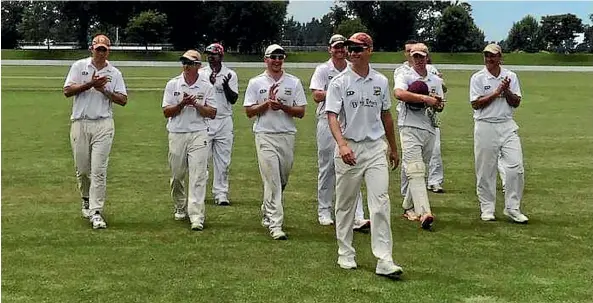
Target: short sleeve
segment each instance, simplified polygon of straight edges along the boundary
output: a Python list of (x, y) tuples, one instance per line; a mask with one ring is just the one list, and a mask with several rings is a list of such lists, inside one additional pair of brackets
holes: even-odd
[(342, 108), (343, 102), (343, 96), (339, 82), (334, 80), (330, 82), (326, 95), (325, 113), (330, 112), (334, 113), (339, 114)]
[(122, 75), (121, 72), (117, 72), (112, 80), (113, 82), (113, 91), (116, 93), (122, 94), (127, 96), (127, 91), (125, 83)]
[(69, 74), (68, 72), (63, 88), (67, 87), (74, 84), (81, 84), (80, 73), (76, 63), (75, 63), (70, 67)]
[(320, 66), (317, 66), (312, 76), (309, 88), (312, 90), (326, 90), (327, 88), (327, 83), (325, 83), (325, 79), (323, 70), (322, 65), (318, 65)]
[(511, 80), (510, 87), (510, 91), (514, 94), (519, 96), (520, 97), (522, 96), (521, 92), (519, 79), (515, 73), (514, 72), (510, 78)]
[(304, 91), (304, 89), (300, 80), (297, 81), (295, 96), (294, 100), (294, 104), (297, 106), (303, 106), (307, 105), (307, 100)]
[(385, 79), (385, 85), (383, 86), (382, 101), (382, 111), (388, 111), (391, 107), (391, 99), (390, 95), (389, 86), (387, 79)]
[(229, 86), (232, 91), (238, 94), (239, 93), (238, 82), (238, 77), (236, 72), (232, 71), (230, 72), (232, 76), (232, 77), (229, 81)]
[(405, 73), (401, 72), (399, 73), (398, 73), (394, 80), (394, 89), (401, 89), (406, 90), (408, 89), (408, 85), (406, 80)]
[(257, 85), (256, 84), (254, 80), (253, 79), (249, 81), (247, 88), (245, 92), (244, 102), (243, 106), (245, 107), (249, 107), (258, 103)]
[(483, 89), (480, 84), (479, 78), (475, 75), (473, 75), (470, 80), (469, 103), (473, 102), (477, 100), (484, 95), (484, 93)]
[(179, 103), (178, 98), (174, 95), (175, 87), (174, 82), (170, 81), (167, 84), (164, 92), (162, 104), (162, 108), (163, 108), (170, 105), (176, 105)]

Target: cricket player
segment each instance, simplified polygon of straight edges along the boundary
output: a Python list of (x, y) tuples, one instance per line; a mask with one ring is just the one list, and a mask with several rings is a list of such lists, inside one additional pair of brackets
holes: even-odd
[[(427, 181), (428, 189), (435, 193), (445, 193), (442, 185), (444, 181), (443, 161), (442, 161), (440, 137), (440, 127), (436, 126), (435, 129), (435, 143), (432, 153), (430, 157), (429, 166), (427, 177)], [(414, 40), (408, 40), (404, 46), (404, 53), (406, 60), (402, 65), (394, 70), (394, 80), (399, 74), (410, 71), (414, 64), (413, 59), (410, 53), (412, 46), (420, 42)], [(408, 186), (408, 179), (405, 170), (402, 165), (401, 174), (401, 188), (400, 188), (402, 196), (405, 196)], [(427, 59), (426, 68), (428, 72), (443, 79), (442, 73), (440, 73), (436, 67), (429, 62), (430, 56)], [(398, 112), (401, 110), (402, 103), (398, 102), (396, 108)], [(443, 91), (446, 92), (446, 87), (443, 82)]]
[(265, 49), (264, 60), (267, 69), (261, 74), (249, 80), (245, 94), (244, 103), (246, 114), (249, 118), (255, 118), (253, 129), (260, 172), (264, 188), (262, 206), (262, 225), (268, 228), (272, 238), (276, 240), (286, 240), (287, 236), (282, 228), (284, 219), (283, 202), (283, 192), (287, 185), (293, 163), (296, 128), (294, 118), (303, 118), (307, 102), (300, 79), (284, 71), (283, 66), (286, 56), (286, 52), (280, 45), (272, 44)]
[[(335, 142), (330, 132), (325, 111), (325, 103), (326, 93), (329, 82), (341, 72), (345, 70), (348, 64), (346, 57), (345, 44), (346, 38), (341, 35), (337, 34), (330, 37), (328, 51), (332, 57), (324, 63), (317, 66), (312, 76), (310, 86), (314, 100), (317, 104), (316, 117), (317, 115), (317, 130), (318, 166), (319, 170), (318, 177), (318, 220), (321, 225), (333, 225), (334, 222), (332, 218), (333, 206), (332, 202), (335, 188), (335, 171), (334, 160)], [(370, 221), (364, 218), (364, 211), (362, 201), (362, 195), (359, 190), (357, 202), (354, 230), (370, 229)]]
[(399, 162), (392, 117), (390, 112), (391, 104), (388, 81), (386, 77), (369, 66), (370, 59), (373, 49), (373, 40), (367, 33), (355, 33), (346, 41), (351, 64), (331, 81), (327, 90), (325, 110), (331, 132), (337, 144), (335, 156), (336, 186), (336, 204), (335, 208), (336, 234), (338, 245), (338, 265), (344, 269), (355, 269), (357, 265), (355, 259), (355, 250), (352, 244), (355, 213), (358, 192), (363, 180), (367, 188), (368, 204), (371, 221), (371, 249), (377, 260), (375, 274), (397, 279), (404, 270), (394, 263), (392, 256), (392, 237), (390, 215), (390, 201), (388, 193), (389, 180), (388, 155), (392, 170), (396, 168)]
[(222, 63), (224, 52), (222, 44), (214, 43), (205, 48), (204, 52), (207, 56), (209, 65), (203, 68), (198, 71), (214, 86), (217, 109), (215, 119), (205, 119), (208, 127), (211, 142), (209, 150), (209, 160), (211, 157), (213, 164), (213, 184), (212, 191), (214, 198), (215, 204), (222, 206), (226, 206), (230, 205), (229, 197), (229, 184), (228, 177), (234, 136), (233, 129), (232, 105), (235, 104), (238, 98), (238, 78), (235, 72)]
[(127, 105), (127, 92), (122, 73), (107, 61), (110, 49), (110, 39), (104, 35), (98, 35), (93, 38), (90, 48), (91, 57), (77, 61), (71, 66), (62, 91), (66, 97), (74, 96), (72, 108), (70, 137), (79, 189), (82, 199), (82, 216), (89, 219), (93, 229), (103, 229), (107, 227), (106, 223), (103, 217), (103, 211), (106, 195), (106, 186), (107, 168), (114, 134), (113, 103), (123, 106)]
[(501, 47), (495, 44), (489, 44), (483, 49), (485, 68), (473, 74), (470, 80), (470, 102), (474, 112), (474, 142), (475, 168), (477, 183), (477, 193), (480, 204), (481, 219), (485, 221), (495, 221), (496, 183), (497, 164), (499, 160), (504, 169), (505, 201), (505, 208), (503, 213), (513, 221), (519, 223), (527, 223), (529, 218), (521, 212), (520, 207), (524, 186), (524, 171), (522, 149), (520, 139), (518, 135), (518, 126), (513, 119), (513, 114), (516, 108), (520, 105), (522, 98), (519, 80), (515, 73), (505, 68), (501, 67), (502, 51)]
[[(171, 195), (175, 207), (174, 220), (184, 220), (189, 216), (191, 230), (200, 231), (204, 229), (205, 213), (205, 200), (207, 177), (207, 161), (210, 142), (205, 118), (215, 119), (217, 111), (217, 103), (215, 99), (215, 89), (207, 78), (200, 76), (198, 71), (201, 66), (201, 54), (195, 50), (188, 50), (180, 58), (182, 66), (182, 73), (168, 81), (165, 88), (162, 104), (163, 113), (168, 120), (167, 124), (169, 147), (168, 160), (172, 175), (170, 179)], [(185, 176), (189, 174), (188, 191), (187, 197), (185, 190)]]
[[(411, 69), (407, 72), (398, 74), (394, 82), (394, 95), (401, 103), (398, 118), (398, 124), (403, 156), (403, 168), (409, 181), (402, 205), (404, 209), (404, 216), (412, 221), (420, 220), (422, 229), (430, 230), (434, 219), (430, 206), (427, 191), (426, 180), (427, 166), (433, 151), (436, 133), (435, 129), (437, 125), (432, 117), (435, 111), (440, 111), (444, 108), (442, 83), (442, 79), (435, 75), (428, 72), (426, 65), (426, 61), (428, 54), (428, 48), (423, 43), (413, 44), (410, 52), (414, 63)], [(425, 95), (408, 91), (409, 85), (419, 80), (426, 84), (429, 95)]]

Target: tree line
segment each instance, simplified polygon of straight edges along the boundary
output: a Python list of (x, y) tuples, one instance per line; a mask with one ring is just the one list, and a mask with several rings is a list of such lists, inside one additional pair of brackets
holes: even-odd
[[(269, 43), (280, 43), (286, 45), (326, 45), (328, 37), (335, 32), (346, 36), (359, 31), (369, 32), (374, 38), (378, 50), (387, 51), (400, 50), (405, 41), (412, 39), (423, 41), (435, 51), (444, 52), (479, 52), (487, 42), (484, 33), (473, 21), (471, 5), (465, 2), (421, 1), (342, 1), (337, 1), (326, 15), (304, 23), (286, 17), (288, 1), (196, 1), (188, 2), (68, 1), (64, 2), (44, 1), (3, 1), (1, 10), (2, 16), (2, 48), (15, 48), (23, 41), (35, 43), (54, 41), (74, 41), (80, 49), (87, 48), (92, 36), (98, 33), (105, 33), (118, 43), (137, 43), (143, 45), (169, 43), (177, 50), (200, 47), (213, 41), (221, 42), (227, 49), (240, 53), (260, 52)], [(542, 50), (558, 52), (577, 51), (593, 52), (593, 26), (585, 24), (574, 14), (542, 16), (540, 21), (529, 15), (514, 24), (505, 40), (497, 42), (507, 51), (537, 52)], [(584, 42), (576, 46), (574, 40), (578, 33), (585, 33)], [(589, 16), (593, 24), (593, 13)]]

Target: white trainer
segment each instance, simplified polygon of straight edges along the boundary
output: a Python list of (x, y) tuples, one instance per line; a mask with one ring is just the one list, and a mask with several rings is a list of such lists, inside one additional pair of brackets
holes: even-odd
[(482, 213), (481, 216), (481, 220), (484, 221), (495, 221), (496, 219), (494, 215), (495, 214), (487, 213)]
[(330, 216), (322, 215), (318, 217), (318, 220), (320, 225), (325, 226), (333, 225), (334, 223), (334, 222)]
[(97, 212), (90, 217), (90, 221), (92, 224), (92, 228), (95, 229), (103, 229), (107, 228), (106, 223), (103, 218), (99, 212)]
[(177, 221), (181, 221), (186, 219), (187, 217), (187, 213), (183, 210), (176, 210), (174, 214), (174, 219)]
[(354, 222), (353, 230), (358, 231), (370, 229), (371, 223), (371, 221), (366, 219), (356, 219)]
[(82, 217), (88, 219), (90, 218), (91, 214), (90, 215), (89, 203), (88, 199), (82, 199), (81, 203), (81, 207)]
[(268, 227), (269, 227), (271, 223), (269, 218), (266, 216), (264, 216), (261, 221), (262, 226), (267, 228)]
[(503, 212), (504, 214), (515, 222), (518, 223), (528, 223), (528, 217), (523, 214), (518, 210), (509, 210), (505, 209)]
[(230, 202), (228, 198), (225, 196), (220, 196), (215, 199), (215, 204), (221, 206), (230, 206)]
[(398, 265), (397, 265), (392, 261), (387, 261), (379, 260), (377, 263), (376, 269), (375, 273), (378, 275), (387, 277), (393, 279), (399, 279), (401, 275), (402, 273), (403, 275), (403, 268)]
[(205, 228), (204, 227), (202, 222), (192, 222), (191, 225), (191, 230), (196, 231), (201, 231)]
[(339, 266), (343, 269), (356, 269), (357, 267), (354, 257), (347, 257), (339, 256), (337, 262)]
[(274, 240), (286, 240), (288, 239), (286, 235), (280, 228), (275, 228), (277, 229), (270, 230), (270, 234)]

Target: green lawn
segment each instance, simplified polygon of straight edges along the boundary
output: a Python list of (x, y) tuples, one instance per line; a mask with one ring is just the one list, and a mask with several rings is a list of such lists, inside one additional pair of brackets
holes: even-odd
[[(582, 53), (566, 55), (562, 54), (550, 54), (540, 53), (536, 54), (520, 53), (512, 53), (504, 55), (505, 64), (512, 65), (564, 65), (589, 66), (593, 65), (593, 54)], [(1, 59), (26, 59), (49, 60), (53, 59), (74, 60), (89, 54), (87, 50), (1, 50)], [(151, 52), (112, 51), (110, 55), (110, 60), (172, 61), (176, 61), (182, 53), (173, 51)], [(434, 62), (442, 64), (481, 64), (483, 61), (481, 53), (432, 53), (431, 55)], [(289, 62), (321, 62), (327, 60), (327, 52), (296, 52), (294, 53), (289, 53)], [(379, 63), (402, 63), (403, 54), (400, 52), (376, 52), (373, 57), (373, 61)], [(242, 55), (227, 53), (225, 60), (242, 62), (249, 61), (262, 61), (262, 55)]]
[[(251, 126), (240, 105), (235, 107), (236, 138), (230, 179), (232, 207), (215, 207), (208, 192), (206, 227), (203, 232), (190, 232), (188, 223), (174, 221), (168, 187), (167, 136), (160, 106), (165, 82), (180, 72), (175, 68), (122, 68), (129, 91), (129, 106), (115, 108), (116, 134), (109, 167), (106, 210), (107, 230), (93, 231), (81, 216), (68, 135), (71, 101), (60, 93), (68, 67), (2, 67), (2, 302), (473, 302), (591, 302), (593, 271), (593, 186), (592, 73), (550, 73), (520, 72), (524, 101), (517, 113), (526, 166), (526, 185), (523, 208), (530, 219), (528, 226), (507, 222), (502, 215), (503, 200), (499, 193), (496, 222), (480, 222), (475, 187), (471, 110), (468, 101), (469, 72), (448, 71), (446, 75), (449, 89), (448, 104), (443, 116), (442, 142), (447, 194), (429, 196), (437, 219), (434, 232), (426, 232), (400, 217), (399, 170), (391, 173), (392, 221), (395, 244), (394, 257), (405, 269), (402, 281), (391, 281), (375, 276), (369, 234), (355, 234), (359, 270), (343, 271), (336, 264), (337, 247), (333, 228), (316, 224), (316, 157), (314, 107), (311, 102), (304, 119), (299, 121), (294, 168), (285, 195), (285, 228), (289, 241), (273, 241), (260, 223), (259, 208), (262, 192)], [(239, 69), (241, 99), (249, 78), (262, 71), (255, 69)], [(312, 69), (291, 70), (308, 87)]]

